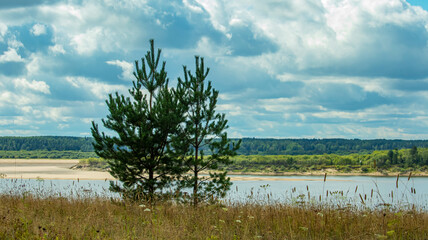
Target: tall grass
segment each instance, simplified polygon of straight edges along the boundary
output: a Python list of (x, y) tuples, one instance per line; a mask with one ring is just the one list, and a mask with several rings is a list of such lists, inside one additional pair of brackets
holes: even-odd
[[(38, 180), (34, 190), (30, 190), (26, 181), (12, 179), (16, 186), (0, 196), (0, 239), (428, 239), (428, 212), (422, 207), (400, 205), (396, 206), (367, 207), (369, 201), (374, 201), (376, 194), (372, 189), (372, 196), (366, 198), (358, 193), (358, 186), (353, 191), (355, 204), (349, 204), (349, 196), (340, 191), (334, 192), (325, 190), (326, 196), (314, 196), (306, 186), (306, 192), (300, 193), (293, 187), (289, 201), (275, 201), (268, 193), (269, 185), (262, 185), (259, 192), (251, 192), (241, 201), (225, 201), (214, 204), (207, 204), (196, 207), (171, 201), (160, 202), (152, 206), (145, 204), (128, 202), (108, 195), (94, 195), (78, 185), (68, 189), (74, 193), (69, 195), (47, 191), (42, 185), (43, 179)], [(397, 175), (395, 187), (401, 182)], [(410, 176), (402, 180), (406, 182), (410, 181)], [(323, 177), (325, 183), (327, 176)]]
[(19, 195), (0, 195), (0, 239), (428, 239), (428, 213), (416, 210), (369, 210), (359, 210), (352, 208), (339, 209), (325, 206), (281, 204), (264, 205), (253, 203), (237, 203), (206, 205), (195, 208), (191, 206), (164, 202), (154, 206), (149, 206), (105, 198), (83, 198), (39, 197), (27, 194)]

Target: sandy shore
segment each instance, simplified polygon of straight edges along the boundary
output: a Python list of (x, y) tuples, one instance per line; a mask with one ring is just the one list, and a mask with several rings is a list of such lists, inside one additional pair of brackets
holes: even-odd
[[(78, 164), (79, 160), (33, 159), (0, 159), (0, 174), (6, 174), (5, 178), (16, 179), (35, 179), (39, 178), (44, 179), (65, 179), (78, 180), (76, 179), (85, 180), (115, 180), (108, 172), (81, 170), (75, 170), (69, 169), (74, 165)], [(261, 177), (248, 177), (232, 176), (231, 178), (236, 181), (243, 180), (253, 180), (251, 181), (265, 180)], [(270, 180), (293, 181), (297, 179), (285, 178), (271, 178)], [(316, 179), (308, 179), (308, 181), (313, 181)]]
[[(114, 180), (114, 178), (107, 172), (83, 170), (77, 170), (69, 169), (74, 165), (78, 164), (78, 160), (47, 159), (0, 159), (0, 174), (6, 174), (5, 178), (16, 179), (35, 179), (39, 178), (44, 179), (65, 179), (78, 180), (76, 179), (85, 180)], [(238, 181), (243, 180), (252, 181), (267, 180), (261, 176), (245, 176), (233, 175), (229, 177), (234, 181)], [(300, 181), (304, 180), (311, 181), (319, 181), (323, 180), (322, 178), (318, 179), (298, 179), (279, 177), (270, 177), (269, 180), (276, 181)]]
[(73, 166), (77, 164), (80, 160), (50, 159), (0, 159), (0, 174), (6, 174), (5, 178), (21, 179), (35, 179), (39, 178), (46, 179), (65, 179), (78, 180), (76, 179), (85, 180), (115, 180), (108, 172), (90, 171), (82, 171), (69, 169)]
[[(35, 179), (39, 178), (46, 179), (68, 179), (75, 180), (79, 179), (84, 180), (114, 180), (114, 178), (107, 172), (84, 170), (77, 170), (69, 169), (74, 165), (78, 164), (79, 160), (71, 159), (0, 159), (0, 175), (5, 178), (20, 179)], [(365, 174), (357, 173), (339, 173), (331, 169), (327, 169), (326, 171), (312, 172), (306, 172), (302, 173), (296, 172), (274, 173), (260, 173), (230, 172), (229, 175), (233, 181), (238, 181), (242, 180), (253, 181), (266, 180), (265, 176), (270, 176), (268, 180), (277, 181), (300, 181), (304, 180), (309, 181), (323, 181), (323, 175), (327, 172), (327, 181), (336, 181), (328, 178), (328, 176), (397, 176), (398, 173), (390, 173), (386, 175), (378, 172)], [(320, 178), (312, 178), (302, 179), (288, 178), (283, 176), (320, 176)], [(412, 173), (412, 176), (422, 176), (427, 177), (428, 173)], [(400, 176), (404, 177), (409, 174), (400, 174)], [(242, 175), (252, 175), (250, 176), (240, 176)]]

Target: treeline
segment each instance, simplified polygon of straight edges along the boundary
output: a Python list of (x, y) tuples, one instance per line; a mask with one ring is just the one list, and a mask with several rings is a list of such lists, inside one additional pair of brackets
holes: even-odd
[(238, 154), (243, 155), (308, 155), (331, 154), (336, 154), (345, 155), (354, 153), (367, 154), (375, 151), (382, 150), (409, 149), (414, 146), (424, 148), (428, 147), (428, 140), (389, 140), (381, 139), (371, 140), (349, 139), (267, 139), (243, 138)]
[[(240, 149), (238, 151), (238, 155), (309, 155), (332, 154), (346, 155), (354, 153), (367, 154), (375, 151), (401, 149), (410, 149), (414, 146), (421, 148), (428, 148), (428, 140), (389, 140), (381, 139), (371, 140), (349, 139), (269, 139), (243, 138)], [(51, 151), (70, 151), (93, 152), (93, 145), (92, 147), (93, 138), (87, 137), (40, 136), (32, 137), (0, 137), (0, 151), (19, 151), (23, 150), (28, 151), (40, 150)]]
[(420, 148), (414, 147), (410, 149), (392, 150), (375, 151), (369, 154), (355, 154), (343, 155), (334, 154), (312, 155), (240, 155), (233, 157), (233, 164), (227, 167), (227, 170), (243, 172), (276, 172), (299, 171), (309, 171), (320, 170), (328, 168), (332, 168), (344, 172), (348, 172), (355, 171), (364, 173), (378, 171), (386, 170), (399, 172), (417, 170), (424, 171), (428, 171), (428, 148)]
[(78, 159), (91, 158), (95, 158), (97, 157), (95, 153), (94, 152), (72, 151), (60, 151), (54, 150), (50, 151), (46, 150), (35, 150), (31, 151), (21, 150), (19, 151), (0, 151), (0, 158), (5, 159)]
[[(412, 171), (428, 172), (428, 148), (420, 148), (414, 147), (410, 149), (375, 151), (369, 154), (361, 154), (355, 153), (347, 155), (330, 154), (314, 155), (239, 155), (232, 157), (232, 164), (227, 166), (221, 165), (221, 169), (233, 172), (253, 172), (274, 173), (295, 172), (318, 171), (329, 169), (334, 169), (340, 172), (354, 172), (361, 173), (380, 172), (384, 171), (389, 172), (397, 172), (406, 173)], [(86, 167), (104, 170), (108, 168), (107, 162), (99, 158), (89, 158), (85, 159), (81, 159), (80, 164)]]
[(19, 151), (23, 150), (28, 151), (40, 150), (53, 151), (72, 151), (93, 152), (93, 148), (92, 144), (93, 140), (92, 138), (80, 137), (53, 136), (33, 136), (31, 137), (0, 137), (0, 150), (7, 151)]

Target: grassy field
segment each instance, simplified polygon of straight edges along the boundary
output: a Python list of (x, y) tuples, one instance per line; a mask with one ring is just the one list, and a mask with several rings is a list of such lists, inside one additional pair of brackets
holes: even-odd
[(268, 205), (246, 204), (208, 205), (195, 208), (188, 205), (179, 205), (166, 202), (153, 206), (148, 206), (101, 198), (71, 199), (56, 197), (43, 197), (21, 194), (20, 196), (0, 195), (0, 239), (428, 239), (428, 213), (416, 210), (358, 210), (351, 207), (338, 209), (329, 207), (302, 205), (284, 205), (280, 204)]

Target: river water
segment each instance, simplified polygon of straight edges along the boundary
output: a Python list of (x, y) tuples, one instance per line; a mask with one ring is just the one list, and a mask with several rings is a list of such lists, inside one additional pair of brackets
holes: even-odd
[[(256, 181), (252, 175), (241, 175), (238, 180), (233, 181), (233, 185), (224, 201), (235, 203), (248, 203), (263, 204), (282, 203), (301, 204), (305, 203), (331, 205), (339, 207), (349, 206), (366, 207), (400, 207), (410, 208), (414, 206), (420, 209), (428, 210), (428, 177), (413, 177), (409, 179), (405, 177), (399, 177), (398, 182), (396, 177), (343, 176), (328, 176), (325, 182), (323, 176), (257, 176)], [(101, 180), (53, 180), (31, 179), (0, 179), (0, 194), (17, 194), (30, 193), (42, 196), (87, 197), (99, 196), (104, 197), (119, 197), (109, 191), (109, 181)]]

